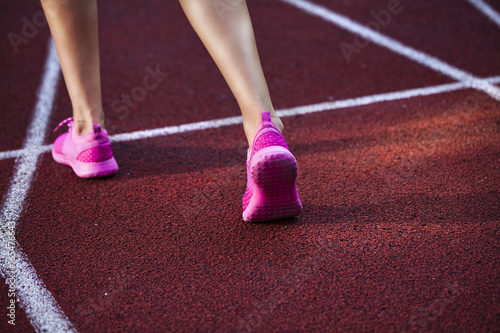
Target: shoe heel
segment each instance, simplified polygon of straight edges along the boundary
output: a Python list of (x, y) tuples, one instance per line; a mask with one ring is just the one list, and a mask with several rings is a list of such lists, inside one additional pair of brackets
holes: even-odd
[(243, 217), (245, 221), (259, 221), (277, 219), (289, 217), (297, 215), (302, 211), (302, 206), (296, 190), (296, 181), (298, 170), (297, 163), (293, 155), (285, 148), (277, 146), (273, 146), (259, 150), (253, 158), (251, 169), (251, 175), (255, 185), (254, 192), (249, 207), (245, 211)]
[(287, 189), (294, 187), (298, 171), (297, 162), (292, 154), (286, 150), (279, 151), (264, 152), (263, 156), (255, 158), (255, 162), (251, 167), (252, 178), (256, 184), (268, 194), (280, 193)]

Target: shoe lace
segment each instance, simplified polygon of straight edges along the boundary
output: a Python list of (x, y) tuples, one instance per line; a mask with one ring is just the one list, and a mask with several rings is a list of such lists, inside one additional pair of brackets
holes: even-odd
[(59, 124), (53, 131), (54, 133), (62, 126), (66, 124), (68, 124), (68, 127), (71, 127), (72, 126), (73, 118), (74, 117), (70, 117), (66, 119), (59, 123)]

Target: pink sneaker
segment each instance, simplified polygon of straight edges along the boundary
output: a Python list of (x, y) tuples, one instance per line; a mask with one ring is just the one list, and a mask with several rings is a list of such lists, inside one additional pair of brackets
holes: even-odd
[(258, 125), (252, 148), (248, 150), (247, 165), (247, 188), (243, 198), (243, 221), (252, 222), (279, 219), (298, 215), (302, 210), (302, 205), (296, 190), (296, 181), (298, 170), (297, 161), (290, 152), (282, 135), (271, 120), (270, 112), (263, 112), (262, 120)]
[(93, 131), (82, 136), (78, 136), (73, 129), (73, 118), (71, 117), (60, 123), (56, 128), (54, 132), (64, 124), (68, 124), (69, 131), (61, 135), (55, 140), (52, 151), (53, 158), (58, 163), (70, 166), (77, 176), (84, 178), (93, 178), (102, 177), (114, 174), (118, 171), (118, 166), (116, 161), (113, 156), (110, 142), (106, 131), (102, 129), (100, 125), (93, 124)]

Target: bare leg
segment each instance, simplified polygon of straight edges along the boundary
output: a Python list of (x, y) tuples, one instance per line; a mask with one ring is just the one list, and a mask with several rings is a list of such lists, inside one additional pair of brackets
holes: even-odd
[(265, 111), (271, 112), (272, 119), (279, 130), (283, 131), (283, 124), (274, 111), (267, 85), (262, 69), (257, 50), (253, 29), (245, 0), (180, 0), (181, 5), (190, 22), (219, 68), (233, 93), (241, 109), (244, 129), (249, 145), (252, 144), (257, 124), (261, 119), (261, 113)]
[(62, 70), (73, 108), (74, 126), (77, 134), (81, 135), (92, 131), (92, 124), (100, 124), (104, 127), (104, 115), (102, 105), (99, 54), (97, 8), (96, 0), (41, 0), (58, 54)]

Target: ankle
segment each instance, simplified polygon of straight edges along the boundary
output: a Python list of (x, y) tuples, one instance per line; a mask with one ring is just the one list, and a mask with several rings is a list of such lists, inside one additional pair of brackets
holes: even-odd
[[(261, 120), (262, 120), (262, 116), (259, 112), (259, 117), (254, 119), (244, 119), (243, 121), (243, 125), (246, 137), (248, 142), (249, 148), (251, 148), (253, 143), (254, 137), (256, 133), (257, 127)], [(279, 131), (282, 133), (284, 129), (284, 127), (283, 123), (277, 114), (274, 111), (270, 111), (272, 121)]]
[(73, 120), (73, 126), (74, 130), (77, 135), (81, 136), (93, 131), (93, 125), (95, 124), (99, 124), (103, 130), (104, 128), (104, 122), (103, 118), (99, 119), (85, 118), (80, 118), (74, 117)]
[(279, 117), (275, 112), (271, 112), (271, 119), (274, 124), (281, 133), (283, 133), (284, 128), (284, 124), (283, 123)]
[(93, 131), (93, 124), (99, 124), (104, 130), (104, 113), (101, 107), (93, 107), (78, 105), (73, 105), (73, 126), (76, 134), (80, 136)]
[(94, 129), (94, 124), (99, 124), (103, 130), (104, 129), (105, 129), (103, 124), (104, 122), (90, 120), (84, 119), (75, 119), (74, 117), (73, 122), (73, 126), (75, 133), (79, 136), (81, 136), (93, 131)]
[(74, 119), (73, 122), (73, 127), (76, 135), (81, 136), (93, 131), (93, 126), (92, 122), (84, 119)]

